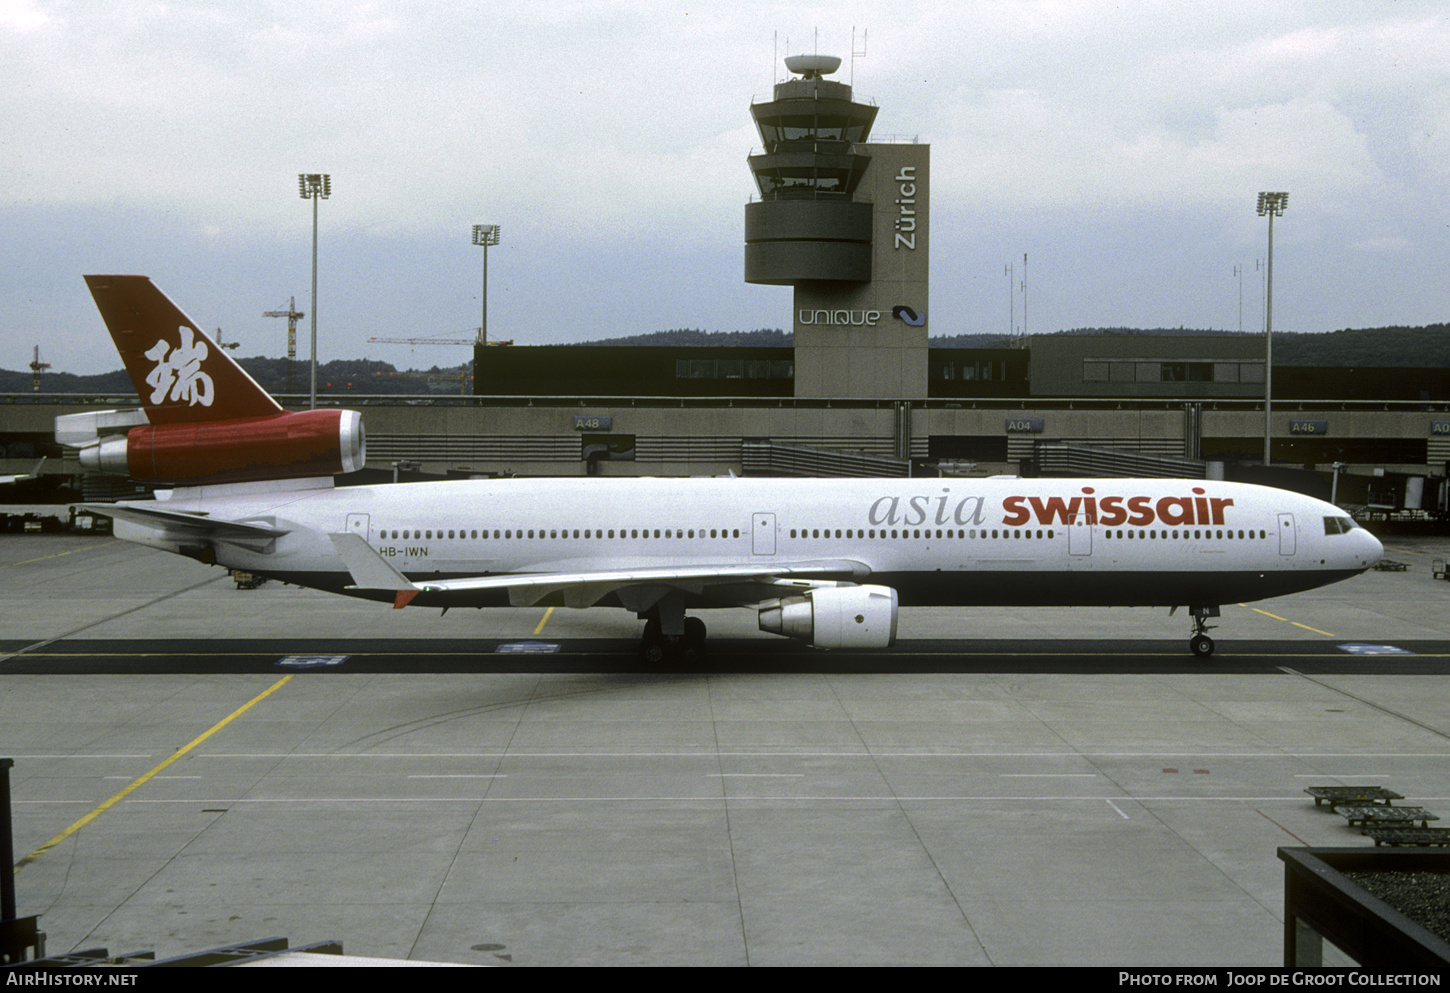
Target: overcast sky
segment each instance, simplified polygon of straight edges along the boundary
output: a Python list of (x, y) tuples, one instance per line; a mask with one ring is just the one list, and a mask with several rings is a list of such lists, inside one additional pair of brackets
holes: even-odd
[(916, 135), (932, 147), (932, 335), (1021, 330), (1024, 302), (1029, 333), (1105, 325), (1230, 328), (1242, 328), (1261, 331), (1267, 224), (1254, 210), (1259, 190), (1289, 191), (1288, 212), (1275, 223), (1275, 330), (1305, 331), (1449, 321), (1450, 23), (1443, 0), (957, 0), (953, 2), (491, 2), (260, 0), (0, 0), (0, 240), (0, 368), (24, 368), (36, 343), (55, 368), (85, 374), (119, 367), (80, 275), (99, 272), (146, 273), (204, 329), (221, 328), (243, 355), (284, 355), (286, 321), (261, 317), (290, 298), (309, 310), (311, 206), (297, 197), (298, 172), (330, 172), (334, 195), (320, 204), (319, 349), (321, 359), (368, 356), (404, 366), (465, 361), (467, 349), (370, 344), (369, 337), (470, 337), (478, 325), (482, 251), (470, 244), (473, 223), (500, 224), (503, 244), (489, 251), (489, 337), (539, 345), (692, 326), (714, 331), (790, 326), (790, 290), (742, 282), (743, 205), (756, 193), (745, 159), (760, 143), (748, 111), (784, 73), (778, 58), (806, 50), (848, 57), (837, 77), (880, 108), (875, 135)]

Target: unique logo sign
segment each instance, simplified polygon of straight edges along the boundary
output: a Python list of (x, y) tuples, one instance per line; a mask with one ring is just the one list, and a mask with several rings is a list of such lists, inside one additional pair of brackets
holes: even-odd
[(926, 322), (926, 318), (925, 314), (918, 314), (913, 308), (903, 305), (898, 305), (892, 309), (893, 316), (910, 326), (917, 327), (923, 326)]
[(178, 330), (180, 344), (173, 350), (165, 340), (158, 340), (144, 355), (158, 364), (146, 377), (146, 384), (151, 387), (150, 404), (157, 405), (169, 400), (184, 401), (190, 406), (201, 405), (209, 408), (214, 399), (213, 383), (210, 376), (200, 370), (200, 363), (209, 353), (204, 339), (196, 340), (192, 327), (180, 326)]
[(811, 310), (801, 309), (798, 315), (799, 323), (803, 325), (852, 326), (876, 326), (882, 317), (880, 310)]
[[(798, 312), (798, 322), (803, 325), (846, 326), (878, 326), (883, 316), (881, 310), (811, 310), (803, 309)], [(892, 316), (911, 326), (920, 327), (926, 323), (925, 313), (918, 314), (912, 307), (899, 305), (892, 308)]]

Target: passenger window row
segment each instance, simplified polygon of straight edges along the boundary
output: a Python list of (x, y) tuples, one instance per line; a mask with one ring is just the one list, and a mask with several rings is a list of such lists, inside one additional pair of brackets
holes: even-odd
[[(1136, 540), (1191, 539), (1198, 540), (1240, 540), (1266, 539), (1269, 535), (1266, 530), (1194, 529), (1138, 529), (1108, 529), (1102, 532), (1106, 540)], [(793, 539), (837, 538), (874, 540), (885, 539), (916, 539), (933, 537), (932, 529), (879, 529), (836, 529), (790, 529), (789, 536)], [(1055, 538), (1055, 529), (984, 529), (979, 530), (936, 529), (934, 537), (958, 540)]]
[(607, 529), (542, 529), (447, 529), (381, 529), (378, 536), (383, 539), (422, 540), (443, 539), (484, 540), (517, 540), (570, 539), (607, 539), (719, 539), (740, 538), (740, 529)]
[[(932, 539), (933, 529), (884, 529), (873, 529), (790, 529), (789, 538), (812, 539), (826, 537), (872, 540), (883, 540)], [(937, 539), (975, 540), (1003, 538), (1028, 539), (1051, 539), (1055, 537), (1055, 529), (988, 529), (976, 530), (936, 529), (934, 534)]]
[[(383, 539), (421, 540), (445, 539), (462, 540), (529, 540), (588, 539), (592, 540), (639, 539), (691, 540), (740, 538), (740, 529), (669, 529), (523, 529), (382, 529), (378, 534)], [(1102, 534), (1106, 540), (1242, 540), (1267, 539), (1268, 531), (1181, 529), (1106, 529)], [(844, 538), (854, 540), (907, 540), (933, 537), (933, 529), (790, 529), (790, 539)], [(955, 540), (1028, 539), (1055, 539), (1055, 529), (984, 529), (935, 529), (935, 538)], [(1335, 518), (1327, 518), (1326, 532), (1332, 526), (1339, 526)]]
[[(1180, 530), (1156, 529), (1115, 529), (1108, 529), (1103, 532), (1105, 539), (1132, 540), (1180, 540)], [(1182, 540), (1235, 540), (1235, 531), (1231, 529), (1195, 529), (1191, 531), (1185, 528), (1181, 532)], [(1237, 540), (1266, 539), (1268, 534), (1266, 530), (1249, 529), (1247, 533), (1243, 530), (1237, 531)]]

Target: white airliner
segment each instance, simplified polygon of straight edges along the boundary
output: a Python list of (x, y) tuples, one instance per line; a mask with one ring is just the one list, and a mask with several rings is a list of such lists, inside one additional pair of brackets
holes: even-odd
[(894, 642), (899, 607), (1005, 605), (1188, 607), (1192, 620), (1190, 651), (1204, 657), (1215, 649), (1206, 631), (1222, 605), (1309, 590), (1359, 574), (1381, 559), (1382, 544), (1332, 504), (1291, 492), (1246, 484), (1192, 479), (912, 479), (574, 478), (449, 481), (369, 486), (335, 486), (333, 476), (363, 467), (364, 445), (360, 414), (339, 410), (286, 412), (144, 276), (88, 276), (87, 282), (143, 402), (144, 411), (96, 412), (57, 417), (57, 440), (78, 449), (83, 467), (173, 486), (148, 499), (89, 508), (113, 516), (118, 538), (304, 586), (407, 606), (615, 606), (646, 619), (641, 651), (647, 661), (702, 655), (705, 625), (686, 610), (737, 605), (757, 610), (761, 629), (827, 648), (885, 648)]

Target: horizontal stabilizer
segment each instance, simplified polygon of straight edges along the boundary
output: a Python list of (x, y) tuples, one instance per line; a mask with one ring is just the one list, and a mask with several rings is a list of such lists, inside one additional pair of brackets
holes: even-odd
[(27, 474), (5, 475), (0, 475), (0, 485), (12, 484), (37, 478), (46, 458), (42, 458), (36, 466), (34, 470)]
[(106, 516), (150, 529), (166, 540), (187, 541), (226, 542), (256, 549), (269, 544), (290, 530), (263, 524), (213, 519), (205, 514), (117, 504), (83, 504), (78, 509)]

